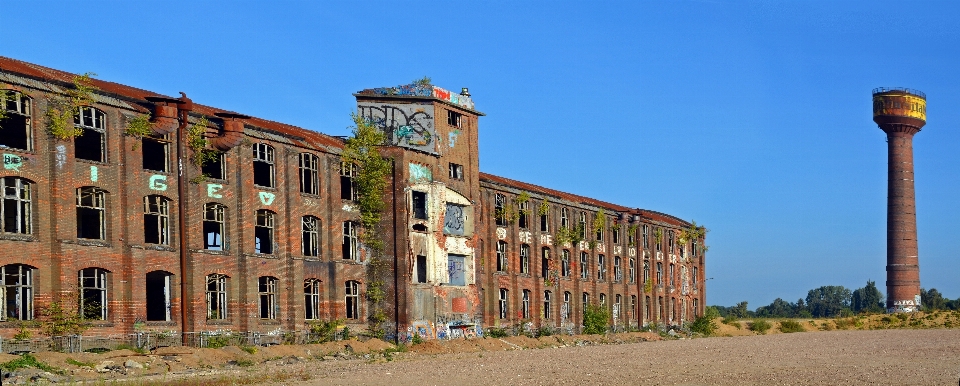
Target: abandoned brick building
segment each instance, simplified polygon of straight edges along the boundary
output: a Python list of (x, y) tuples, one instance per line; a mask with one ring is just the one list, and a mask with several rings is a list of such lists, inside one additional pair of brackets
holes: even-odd
[[(307, 329), (311, 321), (344, 319), (351, 329), (365, 327), (369, 314), (367, 260), (359, 238), (354, 167), (341, 161), (344, 140), (306, 129), (193, 103), (185, 94), (175, 98), (115, 83), (92, 79), (92, 99), (81, 104), (70, 125), (74, 135), (57, 139), (49, 129), (57, 104), (74, 88), (75, 75), (0, 56), (0, 87), (2, 91), (0, 197), (0, 335), (13, 336), (20, 320), (31, 320), (52, 301), (70, 303), (94, 325), (87, 334), (128, 333), (137, 330), (182, 332), (227, 331), (272, 333)], [(436, 338), (477, 335), (490, 326), (552, 327), (576, 333), (586, 304), (597, 304), (609, 311), (613, 328), (637, 327), (651, 322), (677, 325), (698, 316), (705, 304), (703, 228), (663, 213), (618, 205), (479, 172), (478, 112), (466, 88), (459, 94), (429, 84), (367, 89), (356, 93), (357, 113), (384, 128), (389, 143), (379, 149), (392, 164), (380, 236), (392, 269), (386, 283), (388, 336), (407, 340), (414, 334)], [(200, 168), (191, 164), (190, 135), (205, 137), (214, 157)], [(138, 118), (149, 117), (149, 133), (138, 137), (128, 130)]]

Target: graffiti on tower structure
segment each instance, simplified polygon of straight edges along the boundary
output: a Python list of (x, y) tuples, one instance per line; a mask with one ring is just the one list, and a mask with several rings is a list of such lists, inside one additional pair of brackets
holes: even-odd
[(422, 151), (434, 154), (437, 152), (436, 145), (436, 133), (433, 122), (434, 108), (430, 105), (408, 104), (391, 104), (363, 102), (357, 104), (359, 114), (379, 127), (386, 133), (389, 142), (394, 145)]
[(455, 235), (464, 235), (464, 218), (463, 207), (455, 204), (447, 203), (444, 221), (444, 233)]

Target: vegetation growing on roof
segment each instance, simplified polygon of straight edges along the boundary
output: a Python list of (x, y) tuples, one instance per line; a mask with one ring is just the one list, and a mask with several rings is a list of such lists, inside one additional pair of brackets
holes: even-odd
[[(188, 147), (193, 151), (191, 161), (197, 169), (201, 170), (207, 163), (216, 161), (220, 152), (212, 149), (207, 149), (209, 142), (205, 137), (205, 135), (209, 122), (206, 117), (202, 117), (192, 126), (187, 129), (187, 134), (186, 138)], [(193, 183), (197, 184), (203, 182), (210, 176), (201, 172), (202, 173), (190, 180)]]
[(93, 92), (98, 89), (92, 85), (92, 77), (97, 75), (89, 72), (82, 75), (75, 75), (72, 80), (73, 87), (67, 90), (65, 95), (56, 96), (50, 99), (45, 114), (47, 132), (58, 140), (66, 141), (83, 134), (83, 129), (75, 125), (74, 117), (80, 113), (80, 108), (94, 103)]
[(141, 114), (128, 120), (127, 125), (124, 131), (125, 135), (133, 137), (136, 140), (132, 146), (132, 150), (136, 151), (139, 147), (143, 138), (152, 134), (151, 125), (149, 121), (149, 116), (145, 114)]

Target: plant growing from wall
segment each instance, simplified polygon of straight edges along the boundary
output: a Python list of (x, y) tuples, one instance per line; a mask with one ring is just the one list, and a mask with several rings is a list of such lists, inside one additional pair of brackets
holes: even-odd
[(83, 129), (75, 126), (74, 117), (80, 113), (80, 108), (93, 103), (93, 91), (98, 89), (92, 85), (91, 78), (96, 74), (86, 73), (72, 77), (73, 88), (67, 90), (66, 95), (53, 97), (49, 100), (47, 110), (45, 111), (46, 125), (48, 133), (57, 139), (63, 141), (70, 140), (77, 136), (82, 135)]
[(654, 238), (654, 242), (658, 244), (662, 244), (663, 232), (662, 228), (659, 227), (654, 230), (653, 234)]
[(413, 85), (420, 86), (428, 86), (432, 85), (432, 80), (429, 76), (425, 76), (419, 79), (415, 79), (412, 83)]
[(538, 215), (543, 216), (547, 214), (549, 209), (548, 199), (544, 198), (543, 199), (538, 208)]
[(604, 334), (607, 330), (610, 316), (606, 309), (596, 304), (589, 304), (584, 311), (583, 321), (584, 329), (584, 334)]
[(652, 290), (652, 282), (649, 280), (647, 280), (644, 285), (644, 292), (651, 292)]
[[(191, 162), (197, 169), (202, 171), (202, 169), (207, 163), (216, 161), (220, 152), (207, 148), (209, 141), (205, 138), (205, 134), (210, 122), (206, 118), (202, 116), (194, 125), (187, 129), (186, 136), (187, 147), (193, 151)], [(202, 173), (190, 179), (190, 183), (199, 184), (209, 178), (209, 174)]]
[(382, 214), (386, 207), (383, 196), (391, 170), (391, 161), (381, 156), (377, 148), (385, 142), (386, 138), (384, 132), (378, 129), (372, 122), (357, 114), (351, 114), (354, 122), (353, 136), (347, 139), (341, 156), (342, 160), (357, 167), (357, 174), (354, 178), (357, 190), (357, 204), (360, 214), (360, 228), (359, 239), (370, 252), (368, 259), (368, 282), (365, 296), (370, 303), (369, 328), (372, 335), (381, 338), (386, 334), (383, 325), (387, 319), (385, 302), (386, 298), (385, 284), (390, 268), (389, 262), (382, 256), (384, 244), (379, 231)]
[(149, 121), (149, 116), (144, 113), (132, 118), (127, 122), (127, 126), (124, 131), (124, 134), (135, 138), (136, 140), (132, 146), (132, 150), (136, 151), (139, 147), (142, 141), (143, 137), (149, 136), (152, 132), (151, 127), (152, 125)]
[(564, 228), (562, 227), (558, 229), (554, 237), (556, 244), (561, 245), (569, 242), (571, 245), (575, 245), (583, 240), (582, 234), (583, 234), (583, 224), (579, 224), (572, 228)]
[(629, 247), (634, 247), (636, 246), (635, 237), (631, 236), (635, 235), (637, 230), (639, 226), (638, 224), (631, 224), (628, 228), (627, 234), (628, 236), (628, 240), (630, 240), (628, 244)]

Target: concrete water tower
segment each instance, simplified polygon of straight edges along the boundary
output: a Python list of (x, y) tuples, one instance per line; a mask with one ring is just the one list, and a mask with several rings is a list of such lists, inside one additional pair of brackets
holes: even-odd
[(926, 124), (926, 95), (920, 91), (904, 88), (878, 88), (873, 90), (873, 119), (887, 135), (888, 151), (887, 249), (887, 296), (886, 307), (889, 312), (911, 312), (918, 311), (920, 307), (920, 289), (913, 158), (913, 137)]

